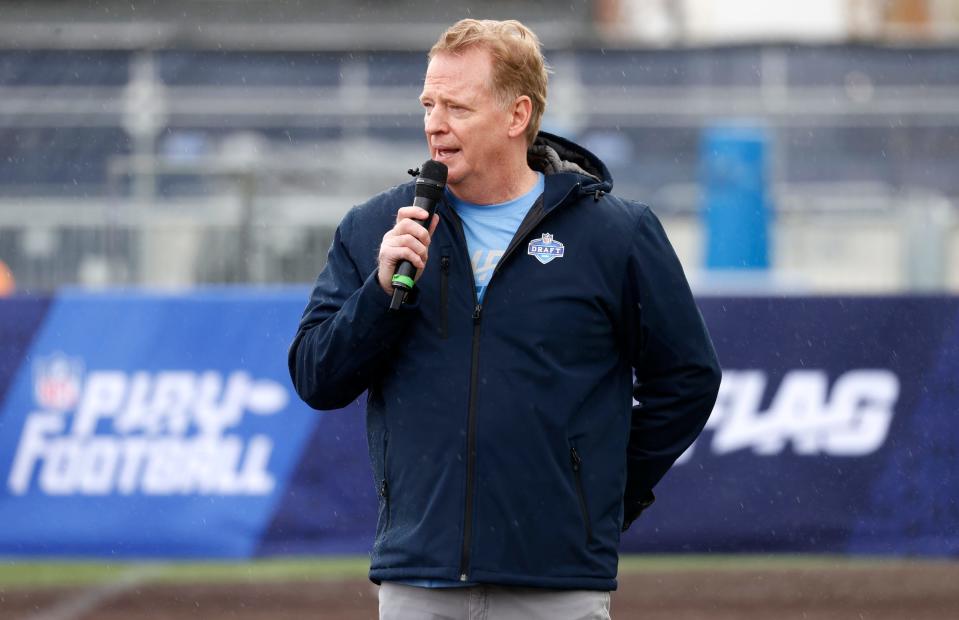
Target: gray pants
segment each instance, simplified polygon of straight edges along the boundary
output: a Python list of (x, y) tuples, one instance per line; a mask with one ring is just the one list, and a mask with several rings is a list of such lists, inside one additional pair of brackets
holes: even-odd
[(501, 586), (479, 586), (456, 588), (425, 588), (388, 582), (383, 582), (379, 589), (379, 620), (610, 620), (610, 593), (606, 591), (574, 590), (562, 590)]

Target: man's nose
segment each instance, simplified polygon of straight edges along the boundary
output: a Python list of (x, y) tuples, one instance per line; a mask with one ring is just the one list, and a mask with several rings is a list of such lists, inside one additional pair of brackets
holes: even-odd
[(447, 128), (446, 121), (442, 113), (439, 109), (434, 108), (430, 113), (425, 116), (425, 130), (427, 134), (443, 133)]

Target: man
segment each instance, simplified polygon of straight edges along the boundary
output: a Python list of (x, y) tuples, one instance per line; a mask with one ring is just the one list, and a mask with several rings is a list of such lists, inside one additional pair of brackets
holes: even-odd
[[(720, 375), (716, 356), (677, 259), (656, 217), (647, 207), (609, 195), (613, 183), (603, 163), (576, 144), (538, 130), (546, 102), (547, 72), (536, 36), (519, 22), (463, 20), (452, 26), (432, 48), (421, 97), (430, 157), (449, 166), (447, 191), (427, 231), (420, 223), (428, 213), (413, 206), (413, 183), (398, 186), (353, 209), (341, 223), (290, 350), (290, 371), (299, 396), (318, 410), (344, 407), (366, 390), (369, 451), (381, 502), (369, 576), (380, 588), (381, 617), (608, 618), (609, 591), (616, 588), (619, 534), (652, 502), (652, 488), (700, 432), (715, 401)], [(420, 277), (405, 305), (390, 313), (391, 275), (403, 259), (413, 262)]]

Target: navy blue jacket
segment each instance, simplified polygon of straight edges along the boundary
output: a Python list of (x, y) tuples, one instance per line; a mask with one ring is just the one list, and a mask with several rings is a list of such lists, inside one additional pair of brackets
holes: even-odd
[[(340, 225), (289, 352), (290, 370), (297, 393), (314, 409), (343, 408), (367, 389), (367, 423), (370, 457), (381, 502), (369, 576), (373, 581), (424, 578), (555, 588), (615, 590), (620, 530), (639, 511), (634, 509), (702, 430), (717, 395), (720, 374), (717, 358), (678, 261), (657, 218), (647, 207), (609, 195), (613, 183), (605, 166), (592, 154), (564, 139), (542, 133), (536, 143), (563, 158), (531, 157), (532, 166), (546, 168), (545, 192), (530, 211), (490, 279), (482, 306), (477, 303), (469, 255), (459, 219), (446, 203), (438, 205), (440, 220), (414, 300), (393, 313), (388, 312), (390, 297), (378, 286), (376, 261), (381, 238), (394, 224), (397, 209), (413, 203), (413, 183), (398, 186), (351, 210)], [(546, 233), (563, 246), (562, 255), (544, 263), (532, 255)]]

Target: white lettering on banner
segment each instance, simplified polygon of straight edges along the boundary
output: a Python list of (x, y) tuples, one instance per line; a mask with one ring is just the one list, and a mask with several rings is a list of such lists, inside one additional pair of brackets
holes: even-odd
[[(820, 370), (794, 370), (785, 374), (766, 411), (759, 411), (768, 382), (765, 370), (725, 370), (716, 404), (706, 426), (712, 433), (710, 445), (713, 454), (724, 454), (747, 448), (760, 455), (773, 455), (781, 453), (788, 447), (797, 455), (863, 456), (875, 452), (885, 443), (900, 390), (900, 382), (895, 373), (884, 369), (854, 369), (841, 374), (830, 388), (827, 372)], [(695, 447), (694, 443), (676, 463), (688, 461)], [(708, 441), (706, 436), (696, 442)]]
[(65, 375), (65, 368), (82, 369), (83, 365), (59, 353), (36, 364), (34, 393), (40, 409), (28, 414), (7, 482), (9, 490), (17, 496), (29, 492), (34, 481), (39, 492), (53, 496), (128, 494), (140, 493), (155, 496), (197, 494), (212, 495), (266, 495), (274, 489), (275, 480), (268, 467), (273, 448), (271, 437), (260, 434), (248, 438), (234, 432), (247, 413), (260, 416), (273, 415), (287, 406), (289, 392), (273, 380), (254, 380), (247, 372), (235, 371), (225, 377), (219, 372), (164, 371), (127, 373), (107, 370), (90, 372), (85, 378)]

